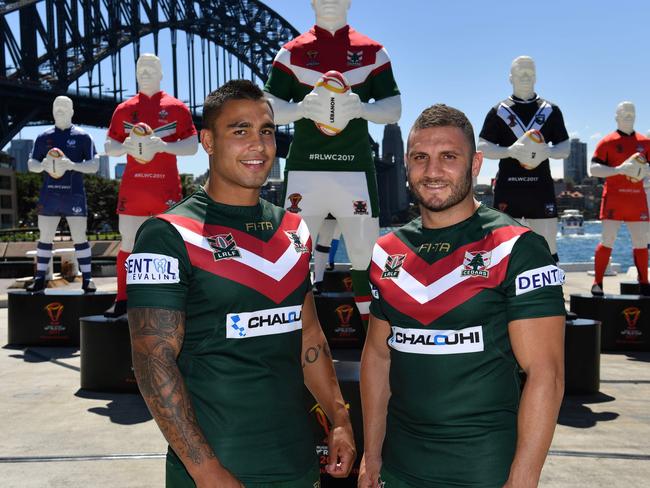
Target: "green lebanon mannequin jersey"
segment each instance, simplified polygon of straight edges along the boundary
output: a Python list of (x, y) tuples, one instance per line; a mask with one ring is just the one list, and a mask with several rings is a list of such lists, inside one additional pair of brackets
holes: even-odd
[[(377, 100), (399, 95), (399, 90), (394, 79), (390, 59), (382, 45), (346, 25), (333, 34), (317, 25), (286, 44), (277, 54), (265, 86), (266, 91), (279, 98), (297, 103), (310, 93), (321, 76), (329, 70), (336, 70), (344, 75), (362, 102), (368, 102), (372, 99)], [(373, 157), (368, 132), (368, 123), (364, 118), (352, 119), (342, 132), (332, 137), (322, 134), (311, 120), (303, 119), (295, 121), (295, 135), (288, 154), (286, 167), (287, 171), (313, 170), (318, 171), (374, 171)]]
[[(300, 358), (302, 342), (302, 305), (309, 286), (309, 264), (311, 240), (306, 226), (300, 217), (262, 200), (252, 208), (217, 204), (202, 189), (165, 213), (145, 222), (139, 231), (134, 250), (127, 262), (128, 307), (150, 307), (185, 311), (186, 319), (184, 341), (178, 364), (190, 394), (199, 424), (219, 460), (244, 483), (263, 483), (298, 479), (310, 470), (316, 462), (308, 416), (303, 404), (303, 376)], [(167, 467), (175, 471), (172, 479), (184, 479), (187, 483), (172, 486), (195, 486), (170, 448)]]
[(498, 211), (481, 206), (469, 219), (443, 229), (426, 229), (419, 218), (396, 231), (381, 237), (374, 247), (370, 273), (373, 290), (372, 314), (390, 323), (392, 332), (388, 340), (391, 356), (390, 382), (391, 396), (389, 403), (383, 459), (386, 468), (411, 485), (424, 488), (459, 487), (501, 487), (507, 479), (515, 448), (519, 389), (518, 367), (508, 336), (508, 323), (513, 320), (565, 314), (561, 284), (565, 275), (554, 263), (544, 239)]

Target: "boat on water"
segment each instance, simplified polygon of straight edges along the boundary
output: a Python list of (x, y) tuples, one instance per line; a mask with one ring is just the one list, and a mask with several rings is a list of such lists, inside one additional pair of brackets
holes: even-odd
[(566, 209), (560, 216), (561, 235), (584, 235), (584, 219), (582, 214), (579, 210), (573, 209)]

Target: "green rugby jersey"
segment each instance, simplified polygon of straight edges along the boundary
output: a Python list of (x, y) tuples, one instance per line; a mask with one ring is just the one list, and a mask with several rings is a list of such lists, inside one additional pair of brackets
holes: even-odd
[[(299, 479), (317, 463), (307, 411), (303, 403), (303, 373), (300, 359), (302, 343), (302, 304), (310, 287), (309, 268), (311, 240), (306, 226), (300, 217), (262, 200), (255, 207), (233, 206), (216, 203), (201, 189), (166, 212), (145, 222), (139, 231), (133, 252), (127, 262), (128, 306), (180, 310), (186, 313), (185, 336), (178, 362), (201, 428), (220, 461), (244, 483), (264, 483)], [(172, 486), (195, 486), (170, 448), (167, 467), (177, 471), (167, 479), (182, 479), (186, 481)]]
[[(368, 102), (372, 99), (379, 100), (400, 94), (394, 78), (388, 54), (381, 44), (357, 32), (349, 26), (345, 26), (333, 34), (315, 25), (312, 29), (286, 44), (277, 54), (264, 90), (286, 101), (299, 102), (312, 91), (319, 78), (329, 70), (336, 70), (343, 74), (362, 102)], [(368, 131), (368, 121), (358, 118), (350, 121), (346, 128), (336, 136), (326, 136), (319, 131), (312, 120), (300, 119), (294, 123), (295, 132), (286, 163), (286, 171), (307, 170), (330, 171), (374, 171), (373, 157)]]
[(561, 284), (565, 274), (556, 267), (544, 239), (496, 210), (481, 205), (470, 218), (447, 228), (426, 230), (419, 218), (396, 231), (381, 237), (374, 247), (370, 273), (373, 290), (372, 314), (390, 323), (392, 332), (388, 340), (391, 355), (390, 378), (391, 397), (388, 405), (387, 428), (382, 461), (388, 470), (411, 485), (426, 488), (450, 487), (501, 487), (507, 479), (515, 448), (520, 387), (517, 364), (508, 336), (508, 323), (513, 320), (565, 314)]

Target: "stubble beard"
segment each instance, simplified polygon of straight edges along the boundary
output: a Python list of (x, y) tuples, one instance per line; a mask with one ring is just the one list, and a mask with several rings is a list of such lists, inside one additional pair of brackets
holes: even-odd
[[(424, 199), (418, 189), (418, 185), (413, 184), (410, 178), (408, 180), (411, 191), (419, 205), (432, 212), (443, 212), (457, 205), (465, 199), (471, 191), (472, 187), (472, 168), (470, 164), (464, 178), (460, 181), (458, 185), (451, 185), (452, 193), (447, 199), (437, 204), (428, 202)], [(435, 180), (426, 178), (417, 183), (423, 183), (434, 182)]]

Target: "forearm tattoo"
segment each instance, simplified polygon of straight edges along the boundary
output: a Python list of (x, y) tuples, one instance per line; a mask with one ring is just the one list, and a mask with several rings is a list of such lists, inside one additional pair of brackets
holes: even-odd
[(135, 375), (142, 395), (149, 409), (171, 447), (184, 462), (189, 459), (193, 464), (202, 464), (205, 460), (216, 457), (199, 426), (188, 392), (176, 362), (183, 341), (185, 317), (184, 312), (149, 308), (130, 309), (128, 315), (132, 346), (132, 356)]
[(302, 366), (303, 368), (310, 364), (316, 363), (323, 353), (327, 358), (331, 358), (331, 352), (328, 344), (326, 340), (321, 344), (317, 344), (313, 346), (308, 347), (304, 353)]

